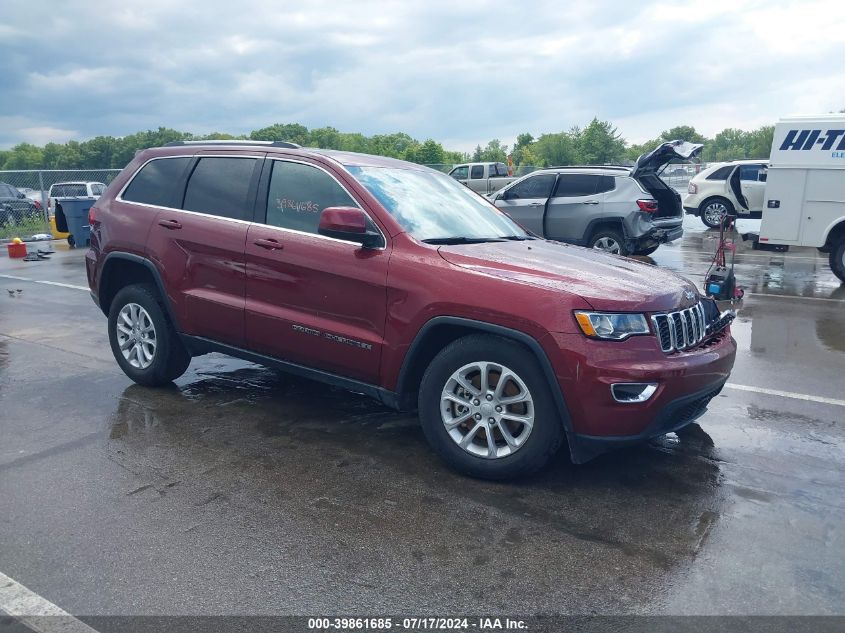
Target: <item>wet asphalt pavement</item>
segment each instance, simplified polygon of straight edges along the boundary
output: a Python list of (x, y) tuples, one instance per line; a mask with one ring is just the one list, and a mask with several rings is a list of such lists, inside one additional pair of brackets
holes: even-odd
[[(796, 249), (784, 254), (742, 249), (736, 260), (739, 282), (749, 291), (733, 329), (740, 350), (731, 383), (713, 403), (691, 436), (665, 438), (573, 467), (563, 454), (542, 474), (516, 483), (489, 483), (457, 476), (432, 457), (414, 416), (395, 413), (368, 399), (216, 354), (197, 358), (175, 387), (158, 391), (132, 385), (111, 358), (104, 319), (85, 290), (0, 277), (0, 571), (73, 614), (349, 614), (556, 613), (845, 614), (845, 453), (842, 442), (845, 413), (845, 292), (815, 249)], [(683, 243), (659, 248), (652, 260), (702, 283), (716, 235), (688, 216)], [(83, 251), (66, 251), (60, 249), (50, 262), (18, 262), (0, 255), (0, 273), (85, 287)], [(758, 388), (789, 392), (790, 397), (753, 391)], [(741, 231), (760, 222), (740, 222)]]

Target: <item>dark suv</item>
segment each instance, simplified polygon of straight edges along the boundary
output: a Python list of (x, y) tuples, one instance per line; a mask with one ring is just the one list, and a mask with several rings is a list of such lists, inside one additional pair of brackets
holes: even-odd
[(597, 251), (535, 238), (485, 200), (446, 175), (421, 166), (381, 157), (276, 144), (184, 143), (140, 152), (91, 209), (91, 246), (85, 261), (93, 298), (108, 317), (109, 338), (117, 362), (132, 381), (151, 386), (166, 384), (184, 373), (192, 356), (218, 351), (369, 395), (403, 411), (418, 408), (423, 431), (436, 452), (459, 471), (482, 477), (505, 478), (539, 469), (565, 443), (574, 462), (582, 462), (611, 447), (675, 431), (698, 417), (723, 386), (733, 366), (736, 347), (729, 330), (731, 314), (723, 314), (688, 281), (668, 271)]
[(40, 213), (40, 204), (27, 198), (26, 195), (13, 186), (6, 183), (0, 182), (0, 226), (15, 225), (23, 221), (39, 217)]

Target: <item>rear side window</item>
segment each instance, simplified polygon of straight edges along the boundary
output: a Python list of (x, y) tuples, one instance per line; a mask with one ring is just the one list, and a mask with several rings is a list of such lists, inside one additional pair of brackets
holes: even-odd
[(570, 197), (587, 196), (596, 194), (601, 176), (586, 174), (561, 174), (558, 179), (557, 186), (555, 190), (554, 197)]
[(251, 202), (248, 198), (249, 188), (257, 158), (219, 157), (205, 157), (200, 159), (189, 179), (182, 208), (186, 210), (199, 212), (227, 218), (244, 220), (251, 217)]
[(595, 193), (603, 193), (611, 191), (616, 188), (616, 184), (615, 177), (611, 176), (604, 175), (598, 177), (597, 187)]
[(101, 196), (104, 192), (105, 189), (104, 185), (100, 184), (92, 184), (91, 187), (92, 195), (97, 196)]
[(172, 206), (174, 202), (173, 197), (175, 185), (192, 159), (188, 157), (178, 157), (176, 158), (156, 159), (146, 163), (131, 181), (121, 196), (123, 200), (158, 206)]
[(88, 195), (87, 189), (85, 184), (58, 184), (60, 185), (53, 185), (51, 197), (87, 197)]
[(17, 198), (17, 191), (12, 187), (10, 185), (0, 184), (0, 197), (13, 198)]
[(471, 167), (471, 172), (470, 179), (479, 179), (483, 178), (484, 174), (484, 165), (475, 165)]
[(321, 169), (305, 164), (274, 160), (268, 195), (266, 224), (283, 228), (311, 233), (317, 233), (321, 211), (326, 208), (340, 206), (359, 206), (343, 187), (328, 174)]
[(454, 169), (449, 175), (454, 178), (459, 180), (463, 180), (467, 179), (469, 170), (468, 166), (461, 166)]
[(531, 176), (517, 183), (506, 192), (506, 199), (522, 199), (545, 198), (549, 197), (556, 178), (555, 174), (540, 174), (535, 176)]
[(718, 169), (705, 178), (708, 180), (721, 180), (723, 181), (727, 179), (733, 170), (735, 166), (730, 165), (724, 166)]

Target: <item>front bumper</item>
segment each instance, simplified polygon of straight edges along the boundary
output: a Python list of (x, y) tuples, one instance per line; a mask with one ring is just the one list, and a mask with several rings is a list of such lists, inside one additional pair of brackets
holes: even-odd
[[(730, 375), (736, 355), (736, 344), (728, 328), (704, 340), (697, 348), (669, 354), (661, 351), (655, 336), (632, 337), (622, 342), (588, 340), (580, 334), (552, 334), (560, 351), (552, 362), (570, 419), (569, 440), (573, 462), (581, 463), (615, 447), (671, 432), (688, 424), (702, 414), (711, 398), (718, 394)], [(657, 389), (647, 401), (634, 403), (616, 402), (611, 392), (611, 385), (617, 383), (657, 383)]]
[(622, 447), (642, 442), (646, 440), (679, 430), (701, 417), (707, 410), (709, 402), (720, 393), (726, 382), (722, 381), (699, 392), (676, 399), (665, 406), (649, 426), (639, 434), (624, 436), (595, 436), (583, 434), (575, 434), (570, 439), (571, 451), (577, 454), (578, 463), (582, 463), (606, 452)]

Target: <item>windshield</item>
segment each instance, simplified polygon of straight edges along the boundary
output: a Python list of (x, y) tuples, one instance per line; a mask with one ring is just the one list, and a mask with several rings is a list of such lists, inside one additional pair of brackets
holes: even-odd
[(449, 176), (435, 172), (421, 171), (393, 168), (349, 166), (348, 170), (375, 197), (406, 231), (419, 240), (439, 240), (453, 238), (466, 238), (472, 240), (479, 240), (528, 236), (522, 228), (488, 202)]

